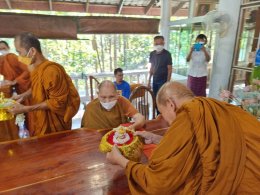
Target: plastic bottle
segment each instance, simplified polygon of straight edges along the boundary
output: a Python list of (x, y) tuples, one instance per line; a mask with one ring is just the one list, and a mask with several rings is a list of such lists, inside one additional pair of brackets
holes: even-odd
[(20, 127), (19, 125), (19, 133), (18, 134), (20, 138), (29, 138), (30, 136), (29, 132), (26, 127), (25, 125), (21, 125)]
[(13, 97), (15, 95), (17, 95), (16, 89), (15, 86), (12, 86), (12, 93)]

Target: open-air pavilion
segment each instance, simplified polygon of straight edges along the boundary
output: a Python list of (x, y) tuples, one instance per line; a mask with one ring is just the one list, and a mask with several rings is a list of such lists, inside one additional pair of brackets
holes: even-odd
[[(232, 92), (242, 91), (246, 85), (250, 85), (250, 77), (255, 65), (255, 57), (260, 45), (260, 0), (255, 0), (0, 0), (0, 38), (12, 44), (13, 38), (21, 32), (30, 32), (36, 35), (42, 42), (44, 54), (52, 60), (60, 60), (70, 75), (80, 95), (81, 101), (80, 111), (74, 118), (73, 130), (40, 137), (34, 137), (23, 140), (14, 140), (0, 143), (0, 159), (7, 159), (2, 161), (3, 173), (0, 177), (0, 194), (130, 194), (126, 176), (121, 168), (110, 165), (105, 162), (105, 155), (98, 152), (98, 145), (104, 132), (91, 132), (79, 129), (85, 105), (96, 97), (97, 85), (104, 79), (114, 80), (113, 69), (120, 66), (124, 69), (124, 78), (133, 86), (139, 85), (146, 86), (148, 81), (149, 69), (148, 59), (153, 45), (153, 36), (158, 35), (163, 35), (165, 39), (165, 49), (171, 52), (173, 64), (172, 80), (178, 81), (186, 85), (189, 65), (186, 61), (186, 57), (198, 34), (207, 34), (211, 59), (208, 66), (207, 85), (207, 96), (219, 99), (221, 90), (226, 89)], [(155, 115), (154, 99), (151, 94), (146, 99), (147, 103), (134, 102), (135, 106), (144, 111), (148, 122), (144, 130), (151, 131), (157, 134), (163, 135), (167, 129), (165, 124), (159, 125), (154, 121)], [(260, 118), (260, 108), (258, 99), (258, 108), (250, 113)], [(227, 101), (233, 104), (241, 106), (235, 99)], [(132, 99), (143, 95), (133, 94)], [(60, 54), (61, 49), (65, 51)], [(10, 46), (14, 52), (14, 47)]]

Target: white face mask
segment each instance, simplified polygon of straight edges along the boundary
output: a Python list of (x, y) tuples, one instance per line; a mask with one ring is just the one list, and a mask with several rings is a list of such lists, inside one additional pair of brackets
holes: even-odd
[(162, 45), (155, 45), (154, 48), (155, 51), (156, 49), (156, 52), (161, 52), (164, 48), (164, 46)]
[(7, 50), (0, 50), (0, 55), (5, 55), (9, 53), (9, 51)]
[(206, 43), (204, 42), (197, 42), (200, 44), (204, 45)]
[(107, 109), (105, 110), (110, 110), (114, 107), (117, 102), (117, 100), (116, 100), (109, 102), (105, 103), (100, 101), (101, 104), (103, 108)]

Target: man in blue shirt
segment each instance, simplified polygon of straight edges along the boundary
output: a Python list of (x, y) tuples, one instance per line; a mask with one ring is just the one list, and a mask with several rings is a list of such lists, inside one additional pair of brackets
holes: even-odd
[(119, 93), (119, 94), (128, 99), (129, 99), (130, 94), (131, 92), (129, 83), (123, 80), (123, 70), (120, 68), (116, 68), (114, 71), (114, 75), (116, 79), (116, 81), (114, 83)]

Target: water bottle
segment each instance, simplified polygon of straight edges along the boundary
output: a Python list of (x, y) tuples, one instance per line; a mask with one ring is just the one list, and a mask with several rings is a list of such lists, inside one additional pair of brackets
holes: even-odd
[(12, 86), (12, 94), (13, 96), (17, 95), (16, 89), (15, 86)]
[(29, 138), (30, 136), (29, 132), (26, 127), (25, 125), (21, 125), (20, 127), (19, 125), (19, 133), (18, 133), (20, 138)]

